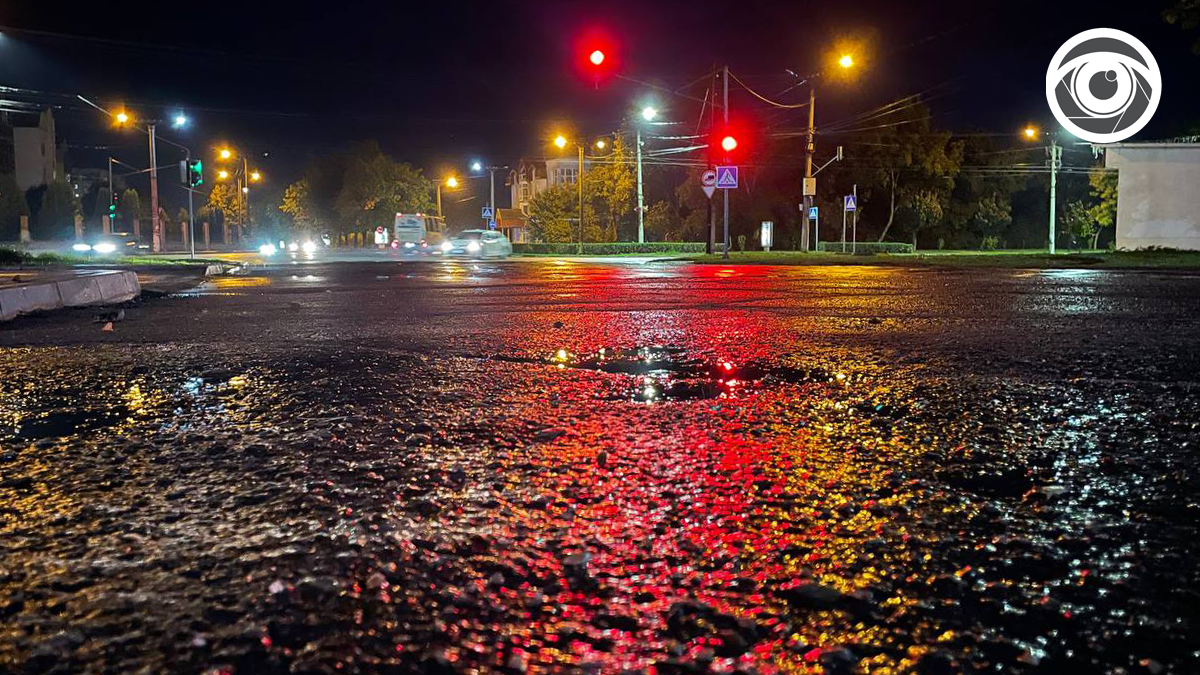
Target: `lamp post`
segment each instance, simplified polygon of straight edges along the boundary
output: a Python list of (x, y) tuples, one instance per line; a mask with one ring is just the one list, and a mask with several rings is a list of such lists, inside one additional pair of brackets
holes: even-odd
[(508, 170), (509, 166), (497, 166), (489, 165), (485, 167), (481, 161), (474, 161), (471, 166), (471, 172), (478, 174), (486, 169), (489, 174), (489, 200), (488, 205), (493, 214), (493, 220), (497, 215), (495, 199), (495, 172), (499, 170)]
[(443, 218), (442, 203), (442, 187), (444, 183), (449, 189), (455, 189), (458, 185), (457, 177), (451, 176), (447, 177), (447, 178), (435, 181), (436, 189), (436, 198), (437, 214), (439, 218)]
[[(807, 123), (804, 168), (804, 175), (802, 183), (802, 188), (804, 207), (802, 221), (801, 248), (806, 251), (810, 249), (809, 224), (807, 216), (812, 206), (815, 195), (815, 184), (813, 168), (813, 158), (815, 147), (815, 114), (816, 84), (811, 82), (822, 73), (817, 73), (806, 78), (800, 83), (809, 82), (808, 125)], [(851, 54), (843, 54), (837, 61), (838, 66), (844, 69), (850, 69), (856, 64)]]
[[(577, 191), (578, 199), (578, 236), (577, 253), (582, 255), (582, 243), (584, 228), (584, 214), (583, 191), (584, 169), (584, 151), (582, 143), (577, 143), (578, 155)], [(567, 140), (563, 135), (559, 135), (554, 139), (554, 144), (561, 149), (567, 145)]]
[[(235, 168), (232, 172), (223, 168), (217, 172), (217, 178), (223, 180), (233, 177), (235, 181), (235, 188), (237, 192), (237, 200), (236, 205), (240, 207), (242, 217), (237, 229), (237, 237), (239, 241), (244, 237), (243, 228), (250, 224), (249, 200), (250, 184), (259, 182), (262, 178), (261, 172), (257, 170), (251, 170), (248, 166), (248, 157), (246, 153), (239, 153), (227, 146), (217, 149), (217, 161), (228, 161), (240, 155), (241, 159), (240, 168)], [(235, 162), (234, 167), (238, 166)]]
[[(1051, 256), (1056, 253), (1056, 194), (1057, 174), (1062, 164), (1062, 148), (1058, 143), (1058, 138), (1056, 133), (1047, 132), (1043, 135), (1048, 139), (1050, 144), (1046, 149), (1050, 171), (1048, 233), (1049, 237), (1048, 251)], [(1038, 129), (1032, 126), (1027, 126), (1023, 131), (1024, 139), (1030, 141), (1035, 140), (1042, 136)]]
[[(644, 216), (645, 209), (643, 191), (642, 145), (641, 130), (641, 125), (637, 123), (635, 141), (636, 155), (637, 199), (638, 229), (638, 243), (645, 243)], [(641, 116), (645, 122), (653, 122), (659, 112), (652, 106), (645, 106), (641, 112)]]

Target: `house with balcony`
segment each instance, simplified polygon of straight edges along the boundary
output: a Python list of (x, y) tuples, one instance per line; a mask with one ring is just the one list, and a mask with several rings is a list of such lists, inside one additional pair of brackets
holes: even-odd
[[(507, 183), (511, 191), (512, 209), (500, 209), (497, 225), (510, 239), (513, 243), (526, 243), (532, 241), (528, 233), (528, 218), (530, 214), (530, 205), (534, 197), (557, 185), (576, 185), (579, 179), (579, 168), (578, 159), (574, 157), (564, 157), (535, 160), (520, 160), (515, 169), (510, 171)], [(590, 167), (591, 162), (585, 158), (584, 165), (585, 174)]]

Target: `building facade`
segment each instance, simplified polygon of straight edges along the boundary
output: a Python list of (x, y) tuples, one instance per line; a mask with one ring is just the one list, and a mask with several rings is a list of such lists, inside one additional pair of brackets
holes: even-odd
[(51, 111), (47, 109), (39, 114), (37, 126), (14, 126), (12, 130), (13, 136), (13, 153), (15, 176), (19, 187), (23, 190), (54, 182), (61, 176), (55, 124)]
[(1138, 249), (1152, 246), (1200, 251), (1200, 188), (1200, 143), (1119, 143), (1104, 146), (1106, 167), (1118, 170), (1118, 196), (1116, 230), (1116, 248), (1121, 249)]

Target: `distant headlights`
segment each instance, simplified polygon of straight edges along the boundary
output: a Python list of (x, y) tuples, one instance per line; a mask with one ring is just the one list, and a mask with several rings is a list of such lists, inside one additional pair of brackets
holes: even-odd
[(277, 247), (270, 243), (264, 243), (259, 248), (259, 253), (263, 256), (273, 256), (277, 251)]
[(475, 253), (479, 252), (481, 250), (481, 246), (479, 242), (475, 241), (471, 241), (466, 247), (468, 252)]
[(117, 249), (115, 244), (108, 242), (102, 242), (94, 245), (92, 249), (94, 252), (102, 254), (109, 254), (114, 253)]
[(88, 252), (92, 250), (92, 246), (84, 243), (77, 243), (73, 245), (72, 249), (77, 252)]
[(312, 254), (318, 249), (315, 243), (311, 241), (307, 241), (302, 244), (302, 249), (305, 254)]
[(453, 248), (452, 244), (448, 240), (441, 245), (441, 250), (446, 253), (449, 253)]

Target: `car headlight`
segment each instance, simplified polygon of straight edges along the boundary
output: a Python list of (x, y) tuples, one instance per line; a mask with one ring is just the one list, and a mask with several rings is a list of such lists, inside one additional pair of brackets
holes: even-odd
[(480, 251), (481, 247), (479, 242), (473, 241), (467, 245), (467, 250), (472, 253)]
[(303, 252), (307, 254), (311, 254), (315, 252), (317, 248), (316, 244), (311, 241), (307, 241), (302, 244), (302, 248)]
[(453, 248), (452, 242), (446, 241), (441, 246), (441, 251), (449, 253)]
[(411, 242), (405, 242), (404, 245), (405, 248), (408, 249), (414, 248), (416, 246), (415, 243)]
[(116, 251), (116, 245), (108, 242), (103, 242), (93, 245), (92, 250), (101, 254), (109, 254)]
[(72, 249), (77, 252), (88, 252), (92, 250), (92, 246), (84, 243), (77, 243), (73, 245)]
[(292, 252), (295, 252), (298, 248), (298, 244), (294, 241), (288, 244), (288, 250)]
[(259, 253), (264, 256), (272, 256), (277, 252), (277, 248), (273, 244), (269, 243), (264, 243), (259, 248)]

